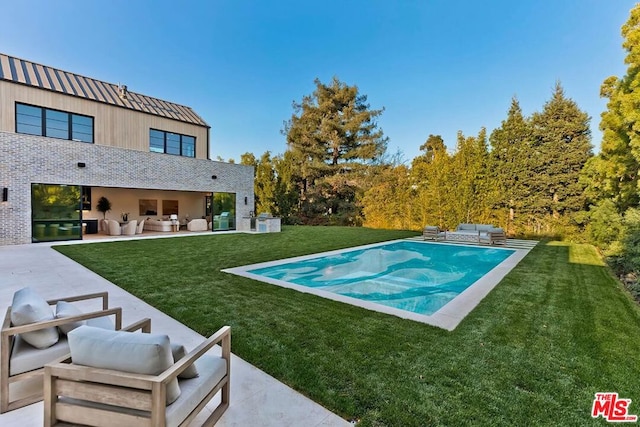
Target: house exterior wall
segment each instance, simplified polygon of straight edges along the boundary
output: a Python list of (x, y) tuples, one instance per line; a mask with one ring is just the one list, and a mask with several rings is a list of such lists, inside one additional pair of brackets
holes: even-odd
[[(31, 183), (37, 183), (165, 190), (236, 193), (236, 217), (241, 218), (253, 212), (253, 167), (156, 153), (129, 148), (87, 143), (15, 133), (11, 131), (0, 130), (0, 187), (8, 187), (8, 202), (0, 202), (0, 245), (31, 243)], [(7, 119), (3, 104), (3, 130)], [(144, 129), (148, 130), (146, 122), (135, 126)], [(86, 168), (77, 167), (78, 162), (86, 163)], [(77, 113), (89, 114), (85, 108)], [(64, 109), (60, 104), (50, 107)], [(248, 205), (244, 204), (244, 197), (248, 197)], [(5, 102), (5, 96), (0, 96), (0, 101)], [(141, 114), (134, 111), (126, 114)], [(97, 113), (96, 122), (101, 117)], [(113, 128), (118, 128), (115, 120)], [(212, 179), (212, 175), (216, 175), (218, 179)]]
[(15, 132), (15, 106), (16, 102), (90, 116), (94, 117), (94, 145), (103, 145), (131, 149), (145, 152), (149, 151), (149, 128), (196, 137), (196, 159), (207, 159), (209, 155), (208, 148), (209, 142), (208, 138), (209, 132), (209, 127), (184, 122), (78, 97), (2, 80), (0, 80), (0, 131), (9, 132)]

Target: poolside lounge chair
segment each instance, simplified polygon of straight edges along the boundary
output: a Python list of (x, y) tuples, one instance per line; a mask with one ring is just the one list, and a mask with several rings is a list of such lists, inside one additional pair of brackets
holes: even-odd
[[(1, 332), (0, 379), (0, 413), (4, 413), (42, 400), (42, 378), (44, 365), (68, 353), (69, 347), (64, 331), (83, 323), (92, 324), (96, 326), (121, 329), (122, 308), (108, 308), (108, 293), (104, 292), (70, 297), (46, 301), (29, 288), (23, 288), (14, 295), (13, 305), (7, 309)], [(84, 313), (76, 307), (69, 307), (74, 303), (93, 299), (102, 299), (102, 310)], [(63, 310), (57, 308), (63, 306), (62, 302), (68, 303)], [(113, 324), (106, 316), (115, 318)], [(52, 310), (51, 305), (56, 308), (56, 314)], [(40, 378), (39, 387), (35, 382)]]
[(438, 226), (425, 226), (423, 230), (423, 240), (432, 240), (436, 241), (440, 239), (444, 238), (444, 233), (440, 230)]
[[(187, 426), (217, 393), (221, 391), (221, 401), (205, 422), (205, 426), (211, 426), (219, 419), (229, 406), (231, 338), (229, 326), (224, 326), (196, 348), (185, 355), (177, 354), (182, 347), (170, 343), (167, 335), (113, 331), (98, 331), (84, 325), (70, 334), (71, 357), (58, 363), (48, 364), (45, 368), (44, 426), (48, 427), (66, 423), (96, 426), (116, 425), (137, 426)], [(206, 354), (216, 343), (222, 344), (221, 356)]]
[(491, 228), (485, 232), (480, 234), (480, 243), (486, 243), (492, 245), (498, 244), (502, 245), (506, 244), (507, 240), (506, 234), (502, 228)]

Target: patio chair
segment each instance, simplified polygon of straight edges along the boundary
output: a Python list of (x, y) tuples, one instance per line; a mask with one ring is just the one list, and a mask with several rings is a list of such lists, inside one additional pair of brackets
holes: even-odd
[[(16, 297), (20, 293), (24, 298), (18, 301), (14, 295), (15, 311), (12, 305), (7, 310), (0, 334), (1, 347), (0, 352), (0, 413), (4, 413), (42, 400), (42, 378), (44, 365), (68, 353), (69, 349), (66, 337), (63, 333), (58, 334), (58, 328), (68, 330), (83, 323), (87, 323), (104, 327), (121, 328), (122, 308), (108, 308), (108, 292), (103, 292), (69, 297), (46, 301), (26, 287), (16, 293)], [(102, 310), (85, 313), (71, 303), (101, 298)], [(68, 302), (64, 314), (57, 312), (58, 319), (50, 306), (59, 304), (63, 306), (62, 302)], [(31, 322), (24, 319), (34, 313), (45, 319)], [(115, 316), (113, 324), (106, 316)], [(38, 344), (41, 348), (37, 348), (32, 344)], [(21, 323), (20, 327), (14, 323)]]
[[(205, 422), (205, 426), (211, 426), (219, 419), (229, 406), (231, 328), (225, 325), (204, 342), (184, 356), (178, 354), (183, 347), (171, 345), (167, 335), (105, 331), (96, 331), (86, 325), (70, 333), (71, 358), (45, 366), (44, 426), (49, 427), (69, 423), (96, 426), (124, 425), (129, 426), (187, 426), (217, 393), (221, 391), (221, 401)], [(204, 354), (217, 343), (221, 343), (221, 356)], [(199, 372), (187, 372), (195, 368)]]
[(141, 220), (137, 226), (136, 233), (137, 234), (142, 234), (143, 232), (145, 220)]
[(122, 235), (126, 235), (131, 236), (136, 234), (137, 220), (130, 220), (128, 223), (122, 226)]
[(423, 230), (423, 240), (432, 240), (436, 241), (444, 237), (438, 226), (425, 226)]
[(113, 236), (117, 236), (121, 235), (122, 232), (121, 227), (118, 221), (112, 220), (107, 220), (108, 222), (108, 234)]
[(505, 231), (501, 228), (491, 228), (486, 232), (488, 240), (490, 245), (499, 244), (504, 245), (507, 243), (507, 239)]

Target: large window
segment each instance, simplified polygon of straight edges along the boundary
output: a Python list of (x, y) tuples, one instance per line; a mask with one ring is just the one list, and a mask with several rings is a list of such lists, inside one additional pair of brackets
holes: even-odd
[(43, 184), (31, 183), (32, 237), (32, 242), (40, 242), (81, 239), (81, 203), (82, 191), (80, 186)]
[(235, 207), (236, 201), (236, 193), (221, 193), (213, 193), (213, 230), (236, 230), (235, 219), (235, 215), (236, 211)]
[(185, 156), (188, 157), (195, 157), (195, 137), (152, 129), (150, 129), (150, 151), (154, 152)]
[(16, 103), (16, 132), (20, 133), (64, 139), (92, 143), (94, 142), (94, 121), (93, 117), (51, 109)]

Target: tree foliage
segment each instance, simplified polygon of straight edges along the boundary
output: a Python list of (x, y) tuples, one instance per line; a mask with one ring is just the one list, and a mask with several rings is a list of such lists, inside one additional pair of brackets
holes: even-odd
[(300, 201), (299, 215), (312, 221), (321, 222), (332, 216), (339, 216), (350, 221), (357, 216), (355, 198), (359, 184), (354, 178), (353, 173), (380, 158), (386, 150), (387, 139), (378, 127), (376, 119), (382, 114), (383, 110), (372, 110), (367, 102), (367, 96), (359, 93), (357, 86), (349, 86), (334, 77), (330, 84), (324, 84), (319, 79), (315, 80), (316, 90), (310, 95), (304, 96), (300, 103), (293, 102), (294, 113), (283, 129), (299, 180)]
[(502, 121), (501, 126), (492, 132), (490, 138), (491, 149), (489, 162), (490, 166), (489, 175), (493, 184), (492, 189), (494, 204), (494, 214), (505, 227), (508, 233), (514, 234), (525, 230), (525, 225), (529, 194), (526, 182), (529, 174), (531, 137), (532, 132), (530, 120), (524, 117), (518, 101), (514, 96), (506, 120)]
[(586, 204), (584, 193), (584, 186), (580, 180), (580, 172), (591, 155), (591, 142), (589, 124), (590, 118), (585, 112), (581, 111), (574, 101), (565, 97), (563, 88), (557, 82), (551, 99), (545, 104), (542, 112), (534, 113), (531, 120), (532, 126), (531, 156), (532, 160), (531, 173), (526, 182), (529, 189), (529, 198), (532, 212), (535, 216), (535, 228), (542, 228), (546, 231), (552, 231), (554, 222), (564, 215), (569, 216), (584, 209)]

